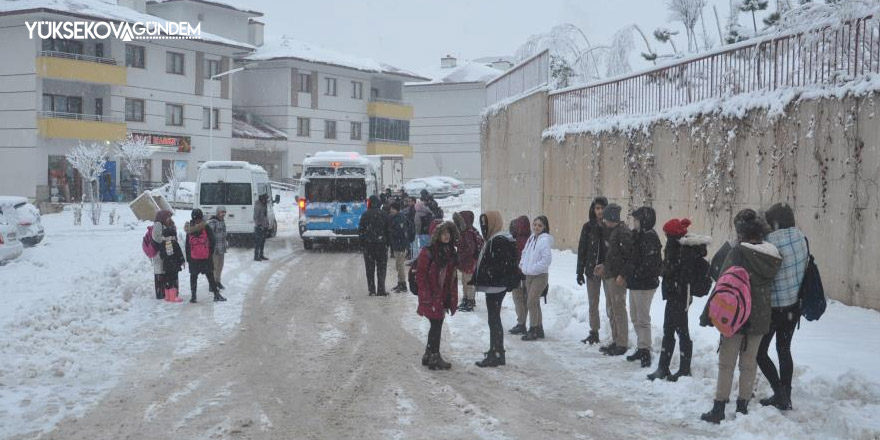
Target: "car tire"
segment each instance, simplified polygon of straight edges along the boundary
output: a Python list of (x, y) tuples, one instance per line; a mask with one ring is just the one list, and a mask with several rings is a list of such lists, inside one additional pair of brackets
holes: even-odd
[(314, 244), (312, 240), (307, 239), (303, 239), (303, 246), (305, 250), (312, 250), (314, 246)]

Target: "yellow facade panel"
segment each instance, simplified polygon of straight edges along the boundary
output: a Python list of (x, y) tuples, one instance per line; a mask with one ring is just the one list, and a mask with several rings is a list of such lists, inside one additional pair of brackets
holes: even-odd
[(123, 66), (71, 59), (44, 56), (36, 57), (36, 72), (40, 77), (79, 81), (102, 84), (127, 85), (127, 68)]
[(367, 143), (367, 154), (371, 155), (394, 154), (401, 155), (405, 158), (412, 158), (413, 151), (411, 145), (385, 142), (378, 142), (372, 141)]
[(40, 118), (38, 121), (39, 132), (42, 137), (47, 138), (76, 139), (99, 141), (107, 140), (112, 141), (116, 141), (124, 139), (127, 133), (127, 125), (124, 123), (91, 121), (68, 119)]
[(413, 106), (387, 102), (370, 102), (368, 105), (368, 116), (402, 120), (411, 120), (413, 117)]

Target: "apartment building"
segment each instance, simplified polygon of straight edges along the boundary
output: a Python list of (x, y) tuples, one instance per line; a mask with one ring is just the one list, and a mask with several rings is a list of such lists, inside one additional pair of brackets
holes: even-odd
[(427, 69), (424, 75), (430, 77), (430, 81), (407, 83), (404, 88), (404, 98), (414, 109), (410, 135), (412, 150), (412, 156), (404, 160), (404, 179), (438, 175), (445, 175), (454, 177), (468, 184), (479, 185), (481, 176), (480, 131), (480, 113), (486, 105), (486, 83), (503, 73), (508, 64), (502, 57), (490, 57), (481, 62), (467, 62), (459, 64), (455, 57), (448, 55), (440, 60), (439, 68)]

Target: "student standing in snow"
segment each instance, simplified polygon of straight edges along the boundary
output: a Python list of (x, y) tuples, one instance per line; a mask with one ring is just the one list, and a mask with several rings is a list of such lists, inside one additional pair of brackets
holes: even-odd
[(484, 245), (479, 255), (472, 283), (476, 286), (477, 290), (485, 293), (487, 313), (490, 334), (490, 347), (483, 360), (476, 362), (477, 367), (494, 367), (506, 365), (503, 328), (500, 314), (502, 302), (507, 292), (520, 285), (522, 281), (520, 272), (517, 267), (519, 256), (515, 240), (503, 231), (503, 221), (501, 215), (498, 211), (488, 211), (480, 216), (480, 225), (485, 241)]
[(422, 200), (417, 200), (414, 205), (414, 226), (417, 236), (413, 248), (413, 255), (417, 257), (420, 249), (428, 244), (430, 235), (429, 229), (433, 219), (433, 216), (431, 212)]
[(459, 258), (459, 272), (463, 289), (463, 297), (458, 307), (458, 311), (467, 312), (473, 311), (475, 307), (475, 287), (469, 283), (474, 273), (477, 258), (483, 246), (484, 242), (479, 232), (473, 225), (474, 219), (474, 214), (471, 210), (453, 213), (453, 220), (460, 234), (460, 239), (457, 246)]
[[(746, 270), (749, 276), (751, 300), (751, 312), (748, 319), (735, 335), (729, 338), (722, 335), (719, 351), (719, 367), (716, 391), (713, 408), (701, 416), (702, 420), (716, 424), (725, 418), (724, 410), (731, 391), (735, 366), (738, 359), (740, 368), (739, 389), (739, 396), (736, 402), (736, 413), (748, 414), (748, 403), (753, 395), (757, 368), (756, 357), (762, 337), (769, 332), (771, 309), (771, 286), (782, 262), (782, 258), (776, 247), (763, 240), (770, 228), (763, 219), (752, 209), (744, 209), (735, 216), (734, 223), (739, 243), (730, 250), (721, 269), (722, 274), (731, 267), (738, 266)], [(709, 307), (712, 301), (711, 296), (700, 318), (700, 326), (712, 326), (709, 316)]]
[(389, 237), (389, 221), (387, 216), (381, 209), (381, 201), (378, 196), (372, 194), (369, 198), (367, 211), (361, 216), (359, 224), (359, 236), (363, 250), (369, 296), (387, 296), (385, 281), (388, 255), (387, 248)]
[(398, 283), (392, 291), (396, 293), (406, 292), (407, 288), (407, 273), (405, 263), (407, 248), (409, 243), (407, 238), (409, 226), (406, 217), (400, 210), (400, 206), (399, 202), (395, 201), (389, 205), (390, 220), (389, 237), (389, 244), (395, 260), (395, 267), (397, 271), (397, 275)]
[(422, 364), (432, 370), (447, 370), (451, 368), (451, 364), (443, 359), (440, 353), (442, 328), (446, 312), (453, 316), (457, 309), (457, 279), (456, 272), (458, 257), (454, 244), (458, 234), (455, 225), (450, 222), (443, 223), (437, 222), (430, 225), (431, 243), (420, 251), (417, 260), (416, 282), (418, 286), (418, 303), (417, 313), (430, 321), (430, 328), (425, 352), (422, 358)]
[(186, 234), (186, 255), (190, 273), (191, 303), (197, 303), (197, 282), (199, 274), (203, 274), (207, 277), (209, 284), (209, 289), (214, 295), (214, 302), (227, 301), (220, 293), (213, 276), (213, 264), (211, 260), (215, 245), (214, 236), (204, 220), (202, 210), (193, 208), (191, 216), (191, 222), (187, 222), (184, 227)]
[(581, 341), (591, 345), (599, 343), (599, 333), (600, 325), (599, 306), (602, 278), (596, 274), (596, 268), (604, 263), (607, 250), (606, 245), (606, 229), (603, 221), (604, 211), (608, 203), (606, 197), (595, 197), (590, 206), (588, 220), (582, 227), (578, 247), (577, 282), (579, 286), (587, 285), (588, 308), (590, 330), (587, 338)]
[(255, 248), (254, 261), (260, 261), (269, 260), (264, 255), (264, 250), (266, 237), (271, 227), (268, 218), (268, 203), (269, 195), (265, 193), (259, 196), (254, 208), (255, 236)]
[(163, 265), (165, 276), (165, 300), (169, 302), (181, 302), (182, 300), (178, 297), (179, 289), (179, 273), (182, 269), (185, 262), (185, 258), (181, 249), (177, 241), (177, 229), (172, 225), (164, 227), (163, 236), (163, 241), (159, 250), (159, 254), (163, 261)]
[[(688, 219), (671, 219), (664, 224), (663, 230), (667, 238), (664, 254), (661, 291), (663, 298), (666, 302), (664, 315), (662, 347), (657, 369), (646, 377), (650, 380), (665, 379), (674, 382), (682, 377), (691, 375), (692, 341), (689, 335), (688, 310), (691, 303), (691, 291), (698, 287), (696, 283), (701, 283), (708, 290), (712, 280), (706, 280), (707, 274), (699, 274), (697, 268), (708, 264), (704, 259), (707, 254), (707, 246), (712, 242), (711, 237), (687, 233), (692, 222)], [(669, 368), (674, 351), (677, 333), (679, 340), (680, 362), (678, 373), (671, 374)]]
[[(770, 207), (764, 215), (772, 230), (766, 240), (778, 249), (782, 257), (782, 266), (775, 276), (771, 289), (771, 316), (769, 332), (762, 338), (757, 356), (758, 365), (773, 389), (773, 396), (759, 401), (764, 406), (772, 405), (781, 410), (791, 410), (791, 389), (793, 370), (793, 362), (791, 352), (792, 337), (800, 317), (799, 293), (809, 259), (809, 252), (805, 236), (795, 225), (794, 213), (790, 205), (778, 203)], [(770, 343), (775, 335), (776, 341), (776, 350), (780, 365), (778, 371), (768, 354)]]
[(221, 205), (216, 208), (216, 214), (208, 220), (208, 225), (214, 237), (215, 241), (214, 251), (212, 255), (213, 265), (213, 275), (218, 288), (222, 290), (226, 288), (222, 283), (222, 273), (224, 265), (225, 255), (228, 246), (228, 242), (226, 230), (225, 218), (227, 211), (225, 206)]
[(619, 205), (612, 203), (605, 209), (604, 222), (608, 230), (607, 252), (605, 262), (598, 267), (598, 273), (603, 279), (603, 285), (606, 296), (607, 309), (612, 332), (612, 343), (601, 348), (600, 351), (609, 356), (617, 356), (625, 354), (628, 349), (628, 323), (626, 305), (626, 276), (632, 272), (632, 236), (631, 232), (620, 219), (622, 209)]
[[(161, 244), (164, 240), (163, 235), (164, 228), (170, 226), (174, 225), (172, 217), (173, 213), (167, 210), (160, 210), (156, 215), (151, 231), (151, 238), (155, 249), (158, 250)], [(165, 282), (163, 261), (159, 252), (151, 259), (154, 271), (154, 287), (156, 299), (165, 299)]]
[(630, 312), (633, 326), (637, 336), (637, 350), (625, 359), (630, 362), (639, 361), (642, 368), (649, 368), (652, 362), (651, 349), (652, 342), (650, 309), (655, 292), (659, 284), (659, 276), (662, 265), (662, 248), (659, 238), (653, 228), (656, 222), (656, 215), (654, 209), (650, 207), (644, 206), (635, 210), (632, 215), (633, 221), (633, 231), (632, 272), (626, 275), (626, 280), (629, 291)]
[(519, 267), (521, 271), (525, 276), (525, 291), (527, 298), (527, 307), (530, 327), (527, 333), (521, 337), (523, 341), (531, 341), (545, 338), (540, 301), (541, 297), (549, 282), (549, 270), (552, 260), (552, 248), (554, 241), (549, 231), (549, 222), (546, 216), (535, 217), (532, 227), (533, 232), (526, 244), (520, 260)]
[[(527, 315), (527, 300), (524, 286), (523, 277), (520, 272), (520, 277), (521, 281), (512, 289), (512, 295), (514, 302), (517, 320), (517, 324), (509, 330), (509, 334), (525, 334), (527, 331), (526, 325)], [(517, 256), (516, 265), (518, 271), (520, 260), (526, 243), (531, 235), (531, 222), (527, 216), (519, 216), (510, 222), (509, 229), (510, 236), (515, 240), (517, 248)]]

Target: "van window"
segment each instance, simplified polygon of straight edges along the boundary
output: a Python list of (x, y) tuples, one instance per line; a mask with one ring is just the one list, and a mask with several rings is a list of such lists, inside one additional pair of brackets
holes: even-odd
[(331, 179), (320, 179), (311, 181), (305, 184), (306, 199), (310, 202), (334, 202), (334, 181)]
[(340, 179), (336, 181), (336, 188), (337, 200), (341, 202), (362, 202), (366, 200), (366, 192), (367, 188), (364, 180), (356, 179)]
[(252, 205), (251, 183), (227, 183), (219, 182), (217, 183), (202, 183), (200, 189), (200, 205)]

